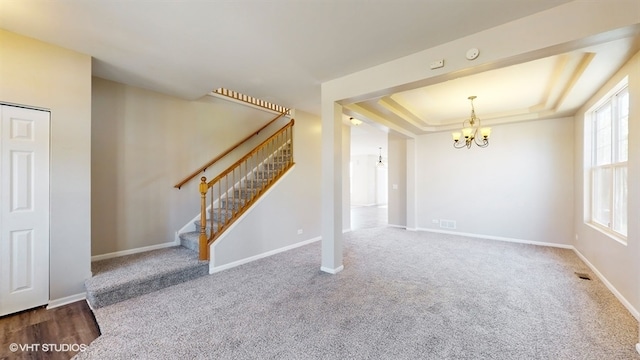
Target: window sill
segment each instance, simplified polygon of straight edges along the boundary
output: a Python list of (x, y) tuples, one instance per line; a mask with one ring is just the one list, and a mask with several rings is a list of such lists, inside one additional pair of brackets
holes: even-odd
[(592, 228), (606, 236), (616, 241), (625, 246), (627, 246), (627, 238), (616, 233), (611, 230), (600, 225), (589, 222), (585, 222), (586, 225)]

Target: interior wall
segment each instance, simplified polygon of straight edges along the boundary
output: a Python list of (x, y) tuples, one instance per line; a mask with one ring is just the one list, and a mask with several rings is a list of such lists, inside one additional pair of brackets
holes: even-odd
[(27, 106), (45, 108), (51, 110), (50, 153), (50, 300), (58, 300), (85, 292), (84, 280), (90, 276), (91, 194), (91, 57), (9, 32), (0, 29), (0, 101)]
[[(616, 290), (635, 310), (634, 314), (638, 319), (638, 310), (640, 306), (640, 220), (640, 187), (636, 186), (640, 183), (640, 140), (633, 134), (640, 134), (640, 53), (638, 53), (621, 68), (575, 115), (575, 174), (574, 178), (575, 198), (574, 214), (576, 237), (574, 246), (607, 280)], [(628, 234), (626, 246), (585, 223), (585, 215), (588, 204), (585, 200), (585, 192), (590, 190), (585, 185), (585, 176), (589, 176), (587, 164), (590, 160), (584, 149), (584, 125), (586, 112), (621, 80), (628, 75), (630, 100), (628, 156)]]
[(407, 139), (390, 134), (388, 138), (388, 221), (389, 225), (403, 227), (407, 227), (407, 155)]
[(490, 144), (487, 148), (453, 149), (450, 133), (437, 133), (419, 136), (417, 140), (417, 175), (418, 227), (427, 230), (449, 231), (480, 236), (571, 246), (573, 237), (573, 118), (564, 118), (494, 126)]
[[(346, 231), (351, 229), (351, 214), (350, 207), (351, 209), (350, 193), (352, 190), (350, 184), (350, 176), (351, 140), (351, 127), (343, 124), (342, 129), (342, 175), (343, 173), (342, 179), (342, 230)], [(317, 145), (321, 148), (321, 144)]]
[(277, 185), (272, 188), (267, 196), (261, 199), (251, 211), (247, 212), (240, 222), (213, 244), (211, 253), (215, 267), (224, 266), (272, 251), (295, 245), (300, 242), (320, 239), (321, 229), (321, 170), (318, 165), (321, 160), (321, 132), (320, 119), (316, 116), (297, 110), (295, 114), (294, 137), (294, 167)]
[(356, 155), (351, 157), (351, 180), (353, 187), (351, 190), (351, 205), (360, 206), (372, 206), (376, 204), (376, 164), (378, 160), (378, 157), (374, 155)]
[(375, 179), (376, 183), (376, 193), (375, 202), (376, 206), (388, 205), (388, 159), (383, 159), (383, 166), (376, 166), (376, 175)]
[(92, 209), (92, 256), (173, 242), (177, 231), (199, 213), (198, 179), (203, 175), (210, 179), (290, 120), (285, 117), (279, 120), (246, 144), (179, 189), (173, 187), (181, 179), (256, 130), (275, 117), (273, 114), (223, 99), (207, 96), (195, 101), (188, 101), (94, 77), (93, 82), (92, 177), (93, 204)]

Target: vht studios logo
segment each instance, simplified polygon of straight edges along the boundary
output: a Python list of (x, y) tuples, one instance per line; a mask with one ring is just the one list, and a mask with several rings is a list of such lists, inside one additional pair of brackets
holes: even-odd
[(13, 343), (9, 345), (9, 350), (12, 352), (40, 352), (38, 351), (47, 352), (82, 352), (86, 350), (87, 346), (86, 344), (19, 344)]

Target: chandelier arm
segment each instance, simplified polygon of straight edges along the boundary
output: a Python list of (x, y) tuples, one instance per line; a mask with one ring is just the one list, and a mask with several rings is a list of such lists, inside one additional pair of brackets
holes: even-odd
[(457, 149), (461, 149), (465, 147), (470, 147), (467, 144), (460, 141), (454, 141), (453, 146)]
[(475, 137), (474, 140), (475, 144), (480, 147), (483, 148), (487, 147), (489, 143), (487, 138), (482, 137), (482, 142), (480, 142), (478, 141), (478, 137)]

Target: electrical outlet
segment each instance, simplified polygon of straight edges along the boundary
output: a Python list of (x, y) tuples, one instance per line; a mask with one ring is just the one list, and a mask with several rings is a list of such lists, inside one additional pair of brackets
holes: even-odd
[(297, 232), (298, 235), (303, 234), (303, 229), (298, 229)]

